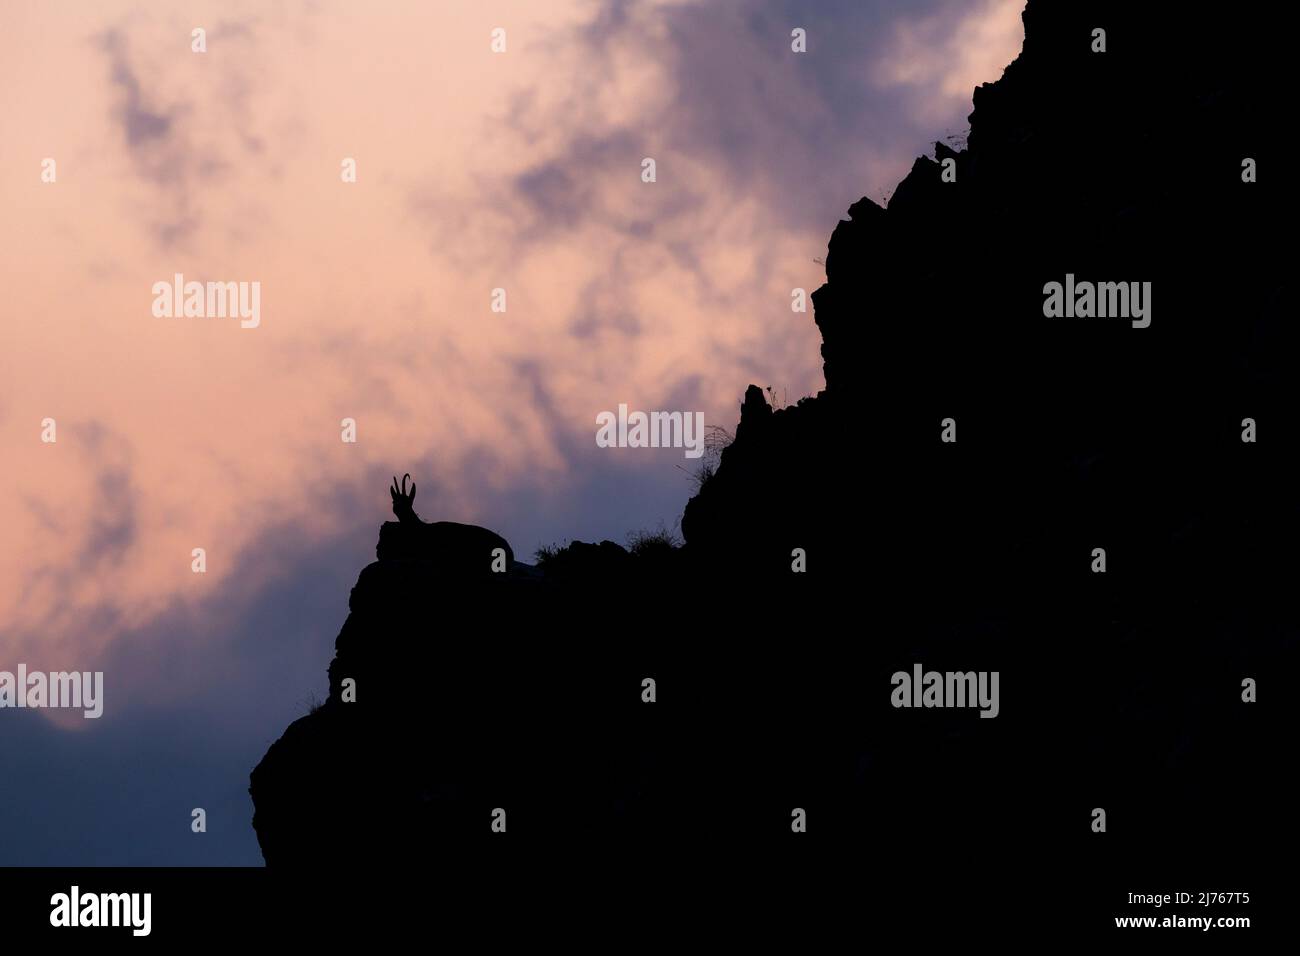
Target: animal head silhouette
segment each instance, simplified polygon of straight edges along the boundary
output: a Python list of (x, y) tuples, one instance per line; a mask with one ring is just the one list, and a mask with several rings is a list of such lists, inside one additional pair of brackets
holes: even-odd
[(390, 492), (394, 513), (402, 523), (419, 522), (418, 517), (413, 509), (413, 502), (416, 492), (416, 485), (412, 480), (408, 493), (406, 485), (411, 476), (407, 473), (403, 476), (400, 489), (395, 475)]

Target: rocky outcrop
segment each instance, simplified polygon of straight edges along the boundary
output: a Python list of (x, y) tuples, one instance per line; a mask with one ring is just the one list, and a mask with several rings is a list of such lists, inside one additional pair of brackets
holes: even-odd
[[(1183, 4), (1030, 0), (1023, 52), (999, 80), (976, 90), (967, 147), (918, 159), (885, 208), (862, 198), (830, 236), (825, 283), (813, 296), (827, 387), (792, 407), (773, 409), (754, 385), (745, 393), (735, 438), (681, 519), (685, 547), (635, 555), (613, 544), (577, 545), (541, 568), (512, 563), (508, 573), (463, 575), (419, 541), (385, 525), (378, 562), (362, 571), (330, 670), (330, 701), (289, 728), (252, 775), (256, 828), (269, 864), (321, 861), (343, 844), (390, 859), (419, 858), (457, 840), (488, 836), (491, 810), (507, 808), (511, 829), (581, 845), (624, 833), (758, 840), (789, 832), (790, 807), (813, 807), (843, 841), (868, 840), (877, 854), (917, 839), (969, 848), (970, 860), (1043, 851), (1059, 866), (1087, 867), (1087, 812), (1096, 805), (1118, 808), (1135, 853), (1193, 843), (1203, 855), (1263, 841), (1282, 799), (1270, 775), (1284, 744), (1279, 710), (1241, 705), (1242, 678), (1283, 674), (1297, 641), (1291, 602), (1297, 536), (1296, 324), (1283, 314), (1291, 273), (1282, 251), (1287, 161), (1273, 132), (1284, 122), (1276, 14), (1262, 4), (1199, 16)], [(940, 669), (999, 671), (1005, 699), (995, 721), (964, 712), (899, 710), (889, 704), (891, 674), (917, 663)], [(1150, 321), (1046, 316), (1046, 285), (1067, 280), (1150, 283)], [(1224, 766), (1248, 766), (1256, 776), (1248, 810)], [(357, 702), (340, 701), (343, 678), (357, 679)], [(1243, 159), (1258, 164), (1259, 182), (1243, 183)], [(1106, 30), (1106, 53), (1092, 52), (1094, 29)], [(657, 702), (644, 703), (644, 679), (657, 681)], [(1244, 419), (1257, 423), (1258, 440), (1243, 442)], [(1214, 828), (1200, 827), (1206, 805), (1217, 808)]]
[[(251, 774), (255, 830), (269, 866), (336, 866), (341, 853), (359, 862), (424, 858), (489, 831), (492, 809), (504, 808), (511, 828), (536, 830), (536, 820), (571, 817), (563, 832), (579, 835), (614, 821), (632, 830), (658, 824), (640, 819), (637, 801), (646, 793), (643, 778), (655, 749), (640, 739), (640, 668), (634, 666), (635, 640), (613, 650), (605, 643), (620, 630), (615, 619), (597, 620), (575, 633), (573, 623), (591, 612), (593, 583), (603, 583), (615, 594), (633, 581), (655, 580), (655, 554), (633, 554), (611, 542), (572, 545), (551, 560), (550, 574), (515, 560), (508, 544), (487, 529), (449, 523), (386, 522), (381, 529), (376, 561), (363, 569), (349, 597), (349, 613), (335, 643), (327, 701), (289, 727)], [(492, 572), (489, 549), (501, 545), (512, 556), (505, 571)], [(592, 680), (592, 659), (598, 657), (601, 680)]]

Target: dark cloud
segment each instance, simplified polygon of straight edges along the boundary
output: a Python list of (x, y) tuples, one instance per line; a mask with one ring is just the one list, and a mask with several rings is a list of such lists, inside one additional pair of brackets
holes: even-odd
[[(881, 82), (874, 69), (890, 51), (900, 22), (925, 22), (927, 43), (943, 48), (972, 16), (993, 8), (988, 0), (834, 0), (813, 4), (793, 0), (679, 4), (651, 7), (618, 0), (607, 0), (579, 34), (581, 74), (573, 77), (569, 102), (546, 121), (566, 118), (571, 126), (564, 146), (551, 159), (517, 179), (516, 188), (533, 204), (544, 195), (547, 209), (576, 192), (575, 185), (600, 175), (614, 153), (620, 162), (639, 161), (642, 149), (670, 170), (677, 154), (726, 172), (721, 184), (729, 195), (761, 199), (794, 227), (823, 226), (827, 232), (850, 204), (870, 189), (885, 189), (893, 184), (880, 169), (889, 162), (889, 177), (937, 140), (964, 127), (971, 101), (953, 101), (951, 112), (938, 126), (920, 106), (943, 96), (934, 85)], [(591, 91), (629, 49), (659, 65), (668, 90), (665, 105), (649, 115), (609, 116), (593, 112)], [(808, 53), (796, 54), (790, 50), (792, 28), (807, 30)], [(584, 215), (601, 217), (600, 205), (586, 202)], [(655, 210), (659, 220), (685, 208)], [(572, 225), (573, 208), (557, 224)]]
[(125, 35), (120, 30), (110, 29), (96, 38), (97, 47), (108, 57), (109, 76), (117, 95), (112, 118), (121, 131), (133, 166), (139, 176), (157, 188), (161, 200), (149, 210), (151, 228), (157, 242), (166, 248), (182, 243), (197, 229), (199, 222), (191, 182), (198, 157), (190, 156), (184, 138), (178, 131), (182, 113), (176, 106), (166, 109), (148, 104), (139, 71), (131, 60)]
[(581, 186), (563, 164), (549, 161), (518, 176), (515, 187), (543, 219), (552, 224), (570, 225), (577, 219), (581, 206)]
[(110, 48), (113, 61), (111, 74), (114, 84), (124, 91), (125, 100), (119, 111), (119, 117), (129, 145), (136, 149), (152, 140), (164, 138), (172, 128), (173, 116), (151, 112), (142, 105), (139, 82), (124, 59), (116, 42)]
[(133, 484), (130, 445), (123, 435), (114, 432), (101, 422), (93, 421), (80, 429), (83, 439), (80, 446), (93, 473), (91, 516), (80, 552), (78, 573), (87, 573), (104, 562), (121, 562), (136, 540), (138, 532), (136, 493)]
[[(37, 590), (51, 588), (57, 595), (73, 595), (86, 578), (107, 564), (118, 564), (126, 560), (139, 535), (138, 510), (131, 447), (125, 436), (98, 420), (67, 423), (61, 433), (63, 441), (75, 449), (86, 475), (88, 518), (79, 524), (68, 520), (58, 503), (29, 497), (27, 507), (47, 532), (73, 543), (69, 546), (75, 556), (69, 563), (32, 568), (24, 583), (22, 601), (28, 601)], [(119, 615), (117, 610), (105, 603), (86, 609), (87, 627), (95, 627), (95, 633), (108, 633)], [(63, 620), (72, 609), (61, 601), (54, 614)]]
[[(167, 79), (146, 69), (132, 54), (130, 38), (122, 28), (111, 28), (93, 37), (95, 47), (107, 58), (108, 75), (114, 94), (110, 117), (120, 132), (135, 173), (157, 190), (157, 201), (149, 206), (147, 224), (160, 246), (167, 248), (184, 244), (201, 226), (204, 219), (200, 192), (203, 187), (228, 175), (233, 165), (222, 146), (227, 130), (248, 154), (259, 155), (264, 149), (264, 139), (252, 129), (250, 101), (253, 84), (246, 74), (247, 66), (240, 57), (228, 55), (213, 63), (214, 93), (200, 105), (173, 102), (162, 105), (167, 96)], [(255, 40), (254, 21), (225, 21), (210, 30), (209, 40), (250, 45)]]
[(642, 334), (642, 322), (623, 294), (624, 290), (618, 279), (623, 270), (617, 267), (612, 274), (605, 274), (586, 284), (578, 298), (582, 305), (568, 327), (571, 335), (580, 339), (591, 339), (603, 334), (613, 334), (632, 341)]
[(180, 171), (150, 162), (150, 156), (142, 149), (155, 141), (166, 139), (171, 132), (176, 119), (175, 111), (161, 111), (147, 107), (139, 78), (129, 59), (125, 38), (119, 30), (110, 30), (96, 37), (96, 43), (109, 59), (109, 73), (112, 84), (120, 93), (118, 105), (114, 108), (114, 117), (121, 128), (127, 144), (139, 159), (146, 174), (158, 181), (166, 181), (166, 177), (178, 175)]

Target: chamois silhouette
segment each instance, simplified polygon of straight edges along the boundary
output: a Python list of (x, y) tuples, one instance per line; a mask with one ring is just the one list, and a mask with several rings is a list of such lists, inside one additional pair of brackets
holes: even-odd
[(500, 535), (483, 527), (447, 521), (424, 522), (412, 508), (417, 486), (407, 472), (399, 483), (394, 475), (390, 491), (393, 511), (398, 520), (397, 524), (387, 522), (381, 532), (379, 548), (381, 557), (389, 556), (435, 561), (449, 572), (478, 573), (491, 570), (494, 560), (501, 567), (497, 550), (504, 551), (506, 570), (515, 562), (513, 552), (508, 542)]
[(406, 489), (407, 480), (411, 477), (408, 473), (404, 473), (400, 489), (395, 475), (389, 492), (393, 502), (393, 510), (399, 521), (405, 524), (417, 523), (421, 520), (413, 508), (413, 502), (416, 492), (416, 485), (412, 479), (409, 494)]

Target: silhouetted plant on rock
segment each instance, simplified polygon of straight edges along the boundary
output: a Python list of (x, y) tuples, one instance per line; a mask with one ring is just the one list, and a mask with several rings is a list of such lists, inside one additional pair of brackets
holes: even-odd
[(722, 451), (734, 441), (734, 434), (723, 426), (709, 424), (706, 428), (706, 435), (704, 441), (704, 454), (695, 471), (691, 473), (680, 465), (676, 467), (687, 472), (698, 493), (702, 491), (717, 471)]
[(534, 553), (534, 557), (536, 564), (539, 568), (543, 567), (566, 549), (567, 545), (559, 545), (553, 544), (539, 546)]
[(680, 541), (673, 532), (667, 529), (661, 524), (657, 531), (642, 530), (628, 534), (628, 551), (634, 556), (641, 557), (658, 552), (670, 551), (680, 546)]

